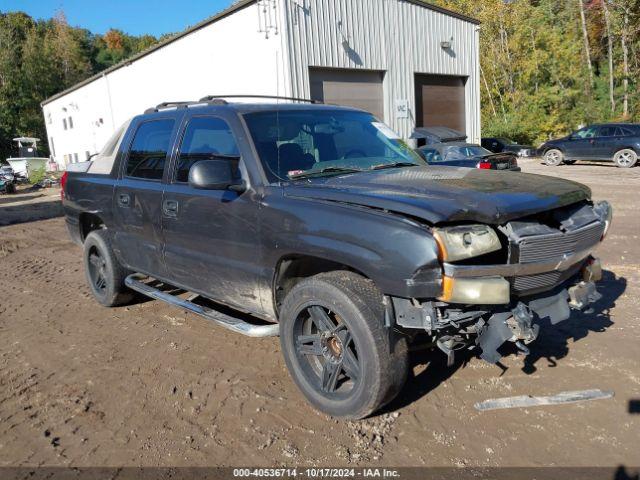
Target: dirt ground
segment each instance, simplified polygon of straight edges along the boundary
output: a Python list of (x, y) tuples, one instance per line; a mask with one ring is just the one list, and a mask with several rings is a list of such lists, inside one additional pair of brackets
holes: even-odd
[[(640, 215), (640, 168), (621, 170), (607, 165), (587, 164), (549, 168), (536, 161), (521, 162), (525, 171), (565, 177), (591, 185), (596, 199), (609, 199), (615, 207), (614, 227), (600, 253), (607, 270), (600, 290), (604, 295), (594, 313), (575, 317), (557, 327), (545, 326), (529, 357), (513, 354), (503, 359), (503, 367), (490, 365), (469, 354), (448, 369), (442, 353), (419, 353), (412, 356), (413, 377), (397, 400), (381, 414), (361, 422), (339, 422), (311, 409), (288, 377), (276, 338), (257, 340), (234, 335), (193, 315), (153, 300), (109, 311), (92, 300), (83, 277), (80, 248), (69, 242), (55, 192), (50, 190), (0, 199), (0, 253), (0, 466), (72, 465), (77, 466), (551, 466), (640, 466), (638, 403), (640, 399)], [(544, 395), (591, 388), (616, 391), (613, 399), (566, 405), (478, 413), (473, 403), (491, 398), (516, 395)]]

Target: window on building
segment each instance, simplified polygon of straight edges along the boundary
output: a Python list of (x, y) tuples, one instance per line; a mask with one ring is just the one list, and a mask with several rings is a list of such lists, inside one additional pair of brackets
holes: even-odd
[(66, 130), (67, 130), (67, 122), (66, 118), (63, 118), (63, 129)]
[(73, 127), (73, 120), (71, 116), (69, 116), (68, 119), (69, 129), (72, 129)]
[(50, 148), (51, 154), (55, 157), (56, 155), (55, 150), (55, 146), (53, 137), (50, 137)]
[(88, 160), (90, 159), (91, 155), (89, 151), (85, 151), (85, 159)]
[(192, 165), (198, 161), (219, 158), (231, 157), (230, 161), (238, 162), (239, 152), (235, 139), (229, 126), (223, 119), (212, 117), (196, 117), (190, 120), (185, 130), (179, 156), (176, 181), (183, 183), (188, 182), (189, 171)]
[(171, 119), (165, 119), (163, 120), (156, 120), (143, 123), (138, 127), (129, 152), (126, 171), (126, 176), (153, 180), (160, 180), (162, 179), (172, 132), (175, 122)]
[(79, 161), (78, 158), (78, 153), (75, 153), (73, 154), (74, 158), (74, 163), (77, 163)]

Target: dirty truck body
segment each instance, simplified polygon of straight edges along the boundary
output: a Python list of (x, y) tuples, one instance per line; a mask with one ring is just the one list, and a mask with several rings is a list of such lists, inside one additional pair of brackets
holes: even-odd
[[(408, 344), (422, 340), (443, 351), (452, 363), (455, 350), (475, 346), (486, 361), (498, 362), (497, 348), (512, 341), (524, 352), (539, 332), (538, 320), (549, 317), (553, 325), (600, 298), (594, 285), (601, 275), (599, 262), (591, 254), (607, 233), (612, 211), (606, 202), (592, 203), (588, 187), (565, 180), (519, 173), (429, 166), (371, 114), (348, 108), (297, 103), (243, 104), (208, 98), (201, 102), (159, 106), (128, 122), (86, 168), (66, 174), (63, 196), (68, 228), (73, 239), (84, 246), (85, 269), (92, 292), (103, 305), (114, 306), (131, 300), (131, 289), (199, 313), (235, 331), (253, 336), (279, 335), (284, 356), (293, 379), (314, 407), (334, 416), (363, 418), (395, 398), (408, 373)], [(202, 297), (244, 313), (232, 318), (201, 302)], [(167, 285), (190, 293), (171, 292)]]

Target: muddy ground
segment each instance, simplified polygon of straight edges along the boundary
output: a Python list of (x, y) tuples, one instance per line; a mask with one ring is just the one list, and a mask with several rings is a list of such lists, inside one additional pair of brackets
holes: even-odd
[[(54, 190), (33, 198), (0, 196), (0, 262), (0, 465), (152, 466), (273, 466), (277, 465), (368, 466), (640, 466), (640, 417), (637, 413), (640, 396), (640, 214), (640, 168), (623, 170), (604, 165), (582, 164), (549, 169), (532, 160), (521, 163), (526, 171), (566, 177), (591, 185), (596, 199), (609, 199), (616, 209), (613, 229), (600, 253), (608, 271), (601, 288), (604, 297), (594, 312), (553, 327), (547, 325), (528, 358), (512, 354), (504, 359), (502, 368), (484, 363), (472, 354), (459, 358), (453, 368), (447, 368), (441, 353), (415, 353), (412, 358), (413, 377), (398, 399), (381, 414), (361, 422), (335, 421), (309, 407), (288, 376), (276, 339), (255, 340), (237, 336), (184, 311), (153, 301), (111, 310), (100, 307), (90, 296), (83, 277), (80, 248), (69, 242)], [(517, 395), (543, 395), (592, 388), (616, 391), (613, 399), (567, 405), (478, 413), (473, 404), (489, 398)]]

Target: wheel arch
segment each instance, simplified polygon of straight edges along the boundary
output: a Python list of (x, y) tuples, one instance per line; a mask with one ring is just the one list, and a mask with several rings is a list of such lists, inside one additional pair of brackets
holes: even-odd
[(84, 242), (89, 234), (93, 231), (102, 229), (106, 228), (106, 224), (101, 216), (95, 213), (87, 212), (81, 212), (78, 217), (80, 237), (81, 241)]
[(301, 254), (289, 254), (281, 257), (277, 263), (272, 280), (272, 293), (273, 307), (277, 317), (279, 315), (281, 304), (286, 296), (296, 284), (304, 279), (318, 274), (341, 270), (350, 271), (375, 282), (372, 278), (361, 269), (347, 263), (315, 255)]

